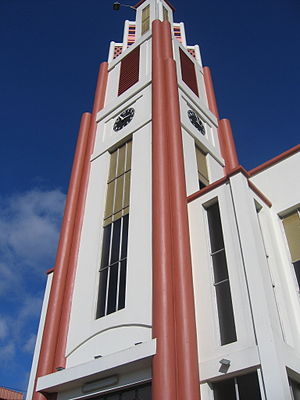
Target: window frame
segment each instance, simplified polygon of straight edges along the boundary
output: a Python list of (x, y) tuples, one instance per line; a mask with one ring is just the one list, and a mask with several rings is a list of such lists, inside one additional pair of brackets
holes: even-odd
[[(110, 158), (107, 182), (106, 204), (103, 219), (103, 228), (101, 250), (101, 256), (99, 270), (99, 280), (96, 319), (103, 317), (125, 308), (126, 302), (127, 257), (128, 243), (130, 192), (131, 162), (132, 154), (132, 140), (130, 139), (112, 152)], [(121, 189), (122, 193), (121, 200), (121, 208), (116, 206), (117, 192), (120, 181), (123, 186)]]

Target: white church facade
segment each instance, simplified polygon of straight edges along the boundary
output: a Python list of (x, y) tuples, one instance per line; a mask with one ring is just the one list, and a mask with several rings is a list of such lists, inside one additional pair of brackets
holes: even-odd
[(219, 117), (210, 71), (202, 63), (199, 46), (187, 46), (183, 23), (173, 22), (173, 6), (165, 0), (143, 0), (136, 5), (136, 21), (125, 21), (123, 43), (111, 42), (108, 61), (101, 64), (92, 113), (83, 113), (78, 139), (55, 266), (49, 273), (26, 400), (201, 400), (300, 400), (300, 225), (300, 145), (248, 172), (239, 164), (229, 121)]

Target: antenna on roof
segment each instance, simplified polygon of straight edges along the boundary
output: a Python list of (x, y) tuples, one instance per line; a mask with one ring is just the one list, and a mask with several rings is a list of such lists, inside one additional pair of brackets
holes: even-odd
[(133, 6), (125, 4), (122, 4), (118, 2), (114, 2), (113, 5), (113, 10), (117, 10), (116, 11), (120, 9), (121, 6), (127, 7), (131, 8), (135, 10), (136, 8)]

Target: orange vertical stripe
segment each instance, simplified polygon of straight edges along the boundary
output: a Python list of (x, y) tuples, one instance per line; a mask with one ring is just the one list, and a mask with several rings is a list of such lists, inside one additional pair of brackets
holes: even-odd
[(166, 132), (166, 114), (167, 100), (163, 63), (164, 53), (169, 52), (171, 48), (166, 48), (162, 38), (162, 23), (156, 19), (153, 23), (152, 49), (153, 53), (152, 57), (152, 224), (153, 284), (153, 337), (157, 339), (157, 354), (153, 357), (152, 380), (152, 400), (176, 400), (176, 371), (175, 338), (172, 261), (171, 226), (170, 212), (168, 154), (168, 144)]

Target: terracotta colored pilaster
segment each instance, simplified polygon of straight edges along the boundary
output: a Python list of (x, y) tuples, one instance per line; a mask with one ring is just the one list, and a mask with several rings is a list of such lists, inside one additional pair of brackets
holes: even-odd
[[(167, 129), (169, 148), (169, 168), (171, 211), (172, 235), (173, 269), (173, 284), (175, 308), (175, 317), (177, 365), (177, 399), (200, 400), (200, 391), (195, 313), (191, 255), (190, 247), (189, 228), (187, 208), (185, 173), (180, 113), (178, 85), (175, 60), (168, 58), (165, 62), (165, 68), (166, 92), (168, 97), (167, 110)], [(164, 41), (171, 40), (170, 23), (164, 23), (169, 27), (164, 30)]]
[(219, 138), (221, 150), (221, 153), (224, 159), (225, 163), (225, 173), (227, 174), (231, 172), (231, 171), (239, 166), (238, 156), (237, 155), (236, 148), (232, 132), (230, 121), (227, 119), (219, 120)]
[(219, 119), (219, 114), (215, 95), (213, 83), (210, 68), (208, 67), (203, 67), (203, 73), (206, 92), (208, 102), (208, 106), (211, 112)]
[(153, 34), (152, 39), (153, 43), (152, 68), (152, 198), (153, 256), (153, 337), (157, 339), (157, 354), (153, 357), (152, 380), (152, 400), (176, 400), (176, 368), (174, 312), (173, 294), (172, 251), (170, 217), (169, 176), (168, 143), (166, 132), (166, 112), (168, 97), (166, 92), (163, 61), (164, 51), (162, 40), (162, 23), (156, 19), (153, 23)]
[[(63, 220), (60, 238), (57, 253), (52, 285), (49, 300), (41, 347), (36, 376), (39, 377), (51, 373), (52, 371), (59, 328), (60, 313), (61, 313), (70, 252), (72, 241), (77, 203), (85, 152), (86, 151), (88, 132), (90, 124), (90, 120), (91, 114), (85, 113), (82, 117), (80, 127), (73, 165), (68, 193)], [(34, 392), (33, 399), (35, 400), (46, 399), (41, 393)]]

